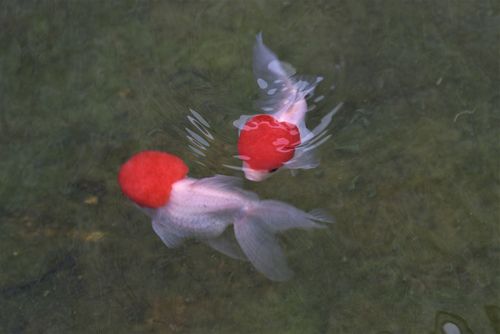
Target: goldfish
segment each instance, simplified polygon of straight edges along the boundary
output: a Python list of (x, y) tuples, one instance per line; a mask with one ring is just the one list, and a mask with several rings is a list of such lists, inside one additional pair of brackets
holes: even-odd
[[(255, 193), (241, 189), (240, 178), (221, 175), (198, 179), (187, 176), (189, 169), (182, 159), (170, 153), (159, 151), (142, 151), (129, 158), (121, 167), (118, 174), (118, 182), (124, 195), (151, 217), (153, 230), (168, 248), (179, 247), (185, 239), (194, 238), (232, 258), (250, 261), (257, 270), (273, 281), (284, 281), (291, 277), (292, 273), (287, 264), (285, 256), (276, 238), (277, 233), (296, 228), (303, 229), (317, 229), (326, 227), (323, 223), (332, 222), (332, 218), (322, 210), (303, 211), (289, 204), (275, 200), (261, 200)], [(234, 237), (224, 231), (233, 224)]]
[(276, 55), (263, 42), (262, 33), (256, 36), (256, 42), (253, 48), (253, 70), (256, 81), (261, 91), (260, 107), (266, 113), (252, 116), (243, 115), (232, 124), (239, 129), (238, 148), (238, 156), (242, 161), (245, 177), (252, 181), (262, 181), (282, 167), (290, 169), (308, 169), (319, 166), (319, 161), (314, 154), (314, 149), (331, 137), (324, 132), (330, 123), (334, 114), (341, 108), (342, 102), (323, 118), (318, 126), (311, 131), (306, 127), (305, 118), (308, 108), (306, 100), (307, 96), (313, 93), (316, 86), (324, 78), (318, 77), (295, 76), (295, 71), (292, 66), (280, 61)]

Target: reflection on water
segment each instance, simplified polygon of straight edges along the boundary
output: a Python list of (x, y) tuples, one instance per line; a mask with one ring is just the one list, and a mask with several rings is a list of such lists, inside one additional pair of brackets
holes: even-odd
[[(277, 2), (247, 1), (227, 5), (225, 1), (181, 2), (147, 2), (130, 0), (101, 2), (5, 2), (0, 8), (0, 71), (0, 268), (0, 332), (13, 333), (123, 332), (198, 333), (500, 333), (500, 245), (499, 104), (498, 39), (500, 8), (496, 2), (388, 2), (356, 1)], [(238, 133), (231, 123), (242, 114), (257, 114), (258, 88), (252, 75), (251, 53), (255, 36), (260, 30), (276, 53), (294, 65), (299, 73), (315, 73), (325, 78), (310, 101), (318, 105), (308, 113), (307, 126), (317, 125), (338, 101), (345, 101), (328, 128), (332, 138), (317, 148), (322, 161), (317, 169), (300, 171), (295, 177), (282, 172), (261, 183), (245, 182), (245, 187), (263, 198), (276, 198), (307, 211), (322, 206), (335, 215), (336, 223), (319, 233), (285, 233), (280, 241), (296, 277), (287, 283), (269, 282), (247, 264), (220, 255), (193, 240), (180, 249), (167, 249), (151, 232), (149, 222), (121, 196), (116, 180), (117, 169), (129, 156), (144, 149), (169, 151), (189, 162), (190, 174), (198, 178), (219, 174), (242, 175), (223, 166), (240, 164), (234, 157)]]
[(194, 128), (194, 130), (186, 127), (185, 129), (187, 133), (187, 138), (190, 143), (188, 146), (196, 157), (195, 162), (205, 166), (205, 164), (201, 161), (206, 155), (205, 151), (210, 147), (209, 141), (213, 141), (214, 139), (213, 135), (210, 132), (210, 126), (208, 122), (204, 119), (202, 115), (190, 108), (191, 115), (188, 115), (187, 118)]

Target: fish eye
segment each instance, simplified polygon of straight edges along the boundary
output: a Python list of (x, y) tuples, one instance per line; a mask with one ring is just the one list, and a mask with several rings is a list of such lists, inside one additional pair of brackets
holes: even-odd
[(269, 173), (273, 173), (277, 171), (278, 169), (279, 168), (275, 168), (270, 170), (269, 169)]

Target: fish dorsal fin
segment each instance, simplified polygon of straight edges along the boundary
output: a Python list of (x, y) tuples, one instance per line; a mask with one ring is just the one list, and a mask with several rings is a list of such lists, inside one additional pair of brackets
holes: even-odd
[(232, 176), (220, 175), (214, 175), (216, 176), (200, 179), (194, 182), (193, 185), (198, 186), (203, 186), (211, 188), (220, 190), (231, 191), (252, 200), (257, 200), (258, 196), (253, 192), (247, 191), (242, 188), (243, 182), (242, 178)]
[(228, 189), (232, 190), (237, 189), (241, 189), (242, 185), (242, 179), (237, 177), (232, 176), (220, 175), (216, 175), (214, 176), (200, 179), (194, 182), (195, 185), (204, 186), (222, 189)]

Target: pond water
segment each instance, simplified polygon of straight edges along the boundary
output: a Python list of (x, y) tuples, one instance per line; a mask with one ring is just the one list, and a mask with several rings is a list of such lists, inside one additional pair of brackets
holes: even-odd
[[(222, 1), (45, 1), (1, 2), (0, 10), (0, 333), (500, 333), (500, 72), (499, 68), (500, 10), (499, 1)], [(154, 233), (149, 219), (122, 195), (116, 180), (119, 166), (137, 151), (152, 149), (173, 152), (190, 166), (190, 176), (199, 178), (219, 174), (242, 176), (241, 172), (223, 166), (235, 163), (237, 132), (231, 123), (241, 115), (257, 113), (258, 86), (252, 75), (252, 47), (257, 33), (262, 31), (267, 45), (300, 73), (324, 76), (314, 97), (324, 96), (308, 115), (307, 123), (313, 126), (340, 102), (344, 103), (329, 128), (332, 137), (318, 148), (321, 166), (292, 175), (285, 170), (260, 183), (245, 181), (244, 187), (263, 198), (281, 200), (305, 210), (324, 207), (337, 221), (323, 230), (286, 232), (280, 238), (295, 277), (284, 283), (270, 281), (247, 262), (233, 260), (193, 240), (176, 249), (168, 249)], [(194, 154), (185, 135), (193, 109), (207, 121), (214, 139), (205, 158)]]

